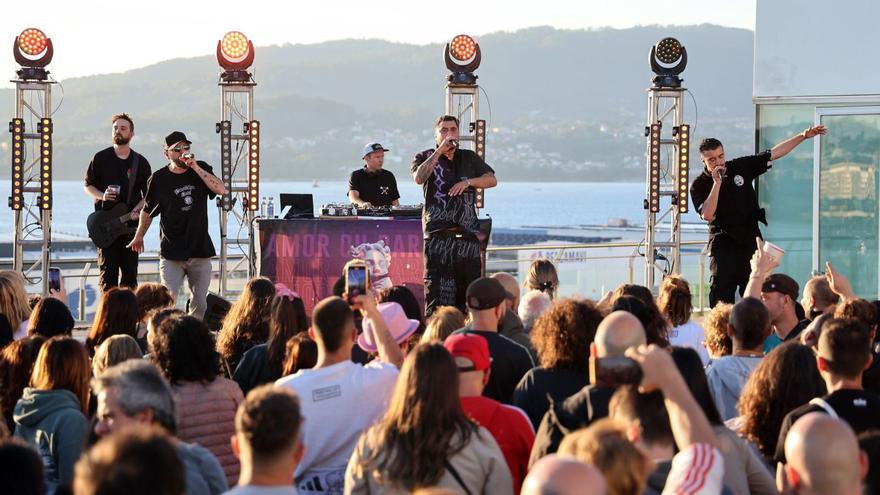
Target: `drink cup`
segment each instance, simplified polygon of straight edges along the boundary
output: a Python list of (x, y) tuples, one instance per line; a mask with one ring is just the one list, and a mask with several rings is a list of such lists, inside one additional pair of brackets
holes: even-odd
[(117, 200), (121, 189), (122, 188), (118, 185), (111, 185), (107, 186), (107, 191), (113, 194), (114, 196), (114, 200)]
[(771, 257), (777, 261), (779, 261), (785, 253), (783, 249), (770, 242), (764, 242), (763, 246), (763, 250), (767, 255)]

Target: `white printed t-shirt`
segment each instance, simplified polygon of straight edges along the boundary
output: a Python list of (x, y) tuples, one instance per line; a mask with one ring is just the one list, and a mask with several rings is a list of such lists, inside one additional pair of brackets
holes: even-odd
[(365, 366), (350, 361), (346, 361), (323, 368), (303, 370), (277, 380), (275, 385), (290, 388), (299, 395), (301, 412), (303, 418), (302, 439), (306, 453), (294, 472), (295, 483), (300, 494), (342, 493), (346, 466), (361, 434), (380, 419), (386, 411), (399, 371), (394, 365), (377, 361), (372, 362)]
[(697, 351), (703, 363), (704, 367), (708, 365), (710, 360), (707, 349), (704, 344), (705, 335), (704, 330), (699, 324), (693, 321), (689, 322), (674, 328), (668, 332), (668, 339), (671, 345), (691, 348)]

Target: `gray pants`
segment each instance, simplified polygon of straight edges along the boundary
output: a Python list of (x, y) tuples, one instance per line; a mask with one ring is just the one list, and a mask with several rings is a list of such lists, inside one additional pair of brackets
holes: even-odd
[(160, 276), (162, 284), (168, 287), (176, 301), (179, 292), (183, 285), (183, 278), (187, 278), (190, 291), (192, 295), (192, 302), (190, 310), (190, 314), (202, 319), (207, 308), (206, 298), (211, 280), (212, 266), (210, 258), (191, 258), (185, 261), (167, 260), (163, 258), (160, 262)]

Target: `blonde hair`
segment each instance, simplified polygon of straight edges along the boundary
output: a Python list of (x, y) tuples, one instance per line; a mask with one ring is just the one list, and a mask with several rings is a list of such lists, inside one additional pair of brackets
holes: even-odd
[(711, 357), (715, 359), (732, 354), (732, 341), (727, 332), (730, 314), (734, 305), (720, 302), (705, 316), (702, 323), (705, 331), (704, 344)]
[(557, 271), (555, 266), (550, 260), (544, 259), (537, 259), (532, 262), (527, 274), (525, 284), (525, 288), (529, 290), (538, 290), (547, 294), (551, 299), (555, 299), (559, 283)]
[(25, 289), (26, 282), (23, 276), (18, 272), (9, 270), (0, 271), (0, 313), (6, 316), (12, 328), (13, 333), (17, 332), (20, 325), (30, 317), (31, 309)]
[(632, 443), (626, 438), (624, 426), (620, 422), (606, 418), (593, 423), (590, 427), (578, 430), (564, 437), (558, 449), (558, 454), (574, 457), (599, 469), (605, 478), (609, 495), (640, 495), (644, 490), (652, 467), (649, 459)]
[(128, 335), (122, 334), (112, 336), (106, 340), (98, 347), (92, 360), (92, 370), (95, 377), (100, 376), (104, 370), (114, 365), (130, 359), (138, 359), (142, 358), (143, 354), (140, 347), (134, 338)]
[(453, 332), (465, 326), (465, 317), (463, 313), (455, 307), (451, 306), (442, 306), (437, 308), (427, 322), (425, 331), (420, 340), (421, 343), (443, 342)]

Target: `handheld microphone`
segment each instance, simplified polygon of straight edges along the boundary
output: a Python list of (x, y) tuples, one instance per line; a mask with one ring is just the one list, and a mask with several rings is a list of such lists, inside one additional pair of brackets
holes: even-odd
[(458, 141), (456, 140), (450, 140), (449, 143), (453, 148), (457, 148), (458, 146)]
[(195, 156), (191, 153), (186, 153), (182, 155), (182, 158), (186, 160), (193, 158)]

